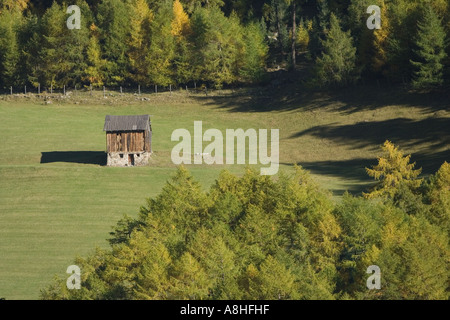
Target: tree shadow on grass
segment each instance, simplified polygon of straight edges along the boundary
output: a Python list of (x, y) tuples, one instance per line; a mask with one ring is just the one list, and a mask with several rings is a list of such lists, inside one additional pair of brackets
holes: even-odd
[(291, 138), (296, 138), (308, 135), (328, 139), (337, 143), (351, 145), (353, 149), (357, 149), (372, 146), (376, 148), (387, 140), (391, 141), (395, 144), (404, 147), (423, 144), (427, 146), (431, 151), (450, 146), (450, 118), (443, 118), (431, 117), (421, 120), (414, 120), (403, 118), (392, 119), (383, 121), (370, 121), (347, 125), (334, 125), (316, 126), (306, 130), (298, 132), (292, 135)]
[(296, 164), (301, 166), (313, 174), (328, 177), (338, 178), (346, 187), (344, 188), (329, 187), (329, 189), (335, 195), (341, 196), (346, 191), (347, 191), (355, 195), (360, 195), (363, 191), (367, 191), (370, 186), (374, 184), (374, 180), (367, 175), (365, 168), (369, 168), (377, 164), (377, 159), (370, 159), (358, 158), (360, 159), (342, 160), (316, 161), (312, 162), (300, 162)]
[(258, 112), (281, 111), (290, 111), (298, 109), (310, 111), (324, 108), (328, 108), (348, 114), (362, 111), (373, 110), (388, 106), (418, 107), (425, 113), (436, 112), (450, 109), (450, 90), (428, 93), (410, 92), (399, 86), (393, 86), (361, 85), (338, 89), (320, 90), (312, 90), (298, 84), (289, 84), (287, 85), (258, 87), (239, 90), (230, 94), (202, 96), (193, 96), (199, 102), (225, 109), (231, 112)]
[(106, 165), (106, 153), (103, 151), (54, 151), (50, 152), (42, 152), (41, 160), (40, 163), (46, 163), (65, 162), (70, 163), (91, 164), (103, 166)]
[[(365, 168), (371, 168), (378, 163), (378, 159), (374, 159), (358, 158), (360, 159), (319, 161), (311, 162), (299, 162), (297, 164), (314, 174), (329, 177), (338, 178), (345, 185), (347, 185), (345, 189), (331, 187), (330, 190), (336, 195), (341, 195), (346, 191), (356, 195), (361, 195), (362, 192), (367, 192), (370, 187), (376, 184), (375, 180), (367, 175)], [(421, 177), (426, 177), (437, 172), (437, 171), (445, 161), (449, 162), (450, 156), (450, 150), (438, 152), (433, 152), (429, 149), (411, 155), (411, 162), (416, 162), (415, 169), (422, 169)], [(282, 163), (285, 165), (290, 165), (292, 164)]]

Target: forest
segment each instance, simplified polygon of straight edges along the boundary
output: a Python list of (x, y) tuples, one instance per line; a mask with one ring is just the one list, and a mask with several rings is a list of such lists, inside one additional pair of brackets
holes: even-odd
[[(298, 166), (294, 175), (280, 174), (277, 182), (250, 169), (240, 178), (224, 170), (206, 193), (185, 167), (180, 167), (158, 196), (147, 199), (147, 206), (142, 206), (136, 219), (126, 216), (118, 222), (109, 239), (110, 249), (96, 249), (89, 256), (76, 258), (74, 263), (82, 269), (80, 290), (69, 290), (64, 279), (58, 278), (41, 291), (41, 299), (139, 299), (174, 300), (257, 299), (261, 300), (384, 299), (401, 300), (448, 299), (450, 208), (450, 165), (445, 161), (438, 171), (426, 179), (418, 177), (421, 171), (398, 147), (386, 140), (377, 164), (367, 170), (367, 174), (378, 181), (372, 190), (362, 196), (345, 195), (340, 203), (332, 202), (329, 192), (320, 188), (303, 168)], [(368, 290), (366, 282), (370, 275), (365, 271), (374, 264), (381, 269), (381, 284), (379, 290)]]
[[(0, 298), (39, 298), (45, 300), (229, 300), (404, 300), (448, 300), (450, 296), (450, 167), (449, 163), (450, 1), (444, 0), (0, 0), (0, 113), (5, 129), (0, 159), (1, 257)], [(170, 161), (172, 131), (201, 120), (211, 128), (280, 128), (280, 172), (275, 176), (263, 176), (256, 167), (179, 167)], [(152, 114), (154, 152), (151, 165), (139, 168), (110, 168), (105, 165), (105, 138), (102, 129), (106, 114)], [(79, 289), (73, 290), (68, 283), (68, 262), (81, 270)], [(66, 10), (74, 4), (81, 9), (81, 28), (70, 29), (67, 23), (73, 13)], [(381, 288), (368, 288), (369, 266), (381, 269)], [(371, 5), (380, 7), (381, 28), (368, 29)], [(170, 88), (170, 94), (140, 94), (140, 88)], [(69, 95), (47, 94), (64, 90), (80, 90)], [(213, 89), (205, 94), (186, 88)], [(128, 93), (118, 95), (117, 88)]]
[[(450, 6), (447, 0), (177, 0), (88, 0), (58, 1), (0, 0), (0, 88), (38, 88), (87, 87), (153, 85), (178, 87), (201, 84), (210, 87), (262, 85), (270, 81), (271, 71), (284, 70), (298, 74), (298, 81), (312, 88), (338, 87), (367, 82), (407, 85), (415, 89), (436, 90), (448, 86), (450, 79)], [(379, 5), (381, 12), (381, 29), (370, 30), (366, 25), (369, 5)], [(66, 13), (68, 5), (77, 5), (81, 10), (81, 28), (70, 30), (65, 24), (71, 13)]]

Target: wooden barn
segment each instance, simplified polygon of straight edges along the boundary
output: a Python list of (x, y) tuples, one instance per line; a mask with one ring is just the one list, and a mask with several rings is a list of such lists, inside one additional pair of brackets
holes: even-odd
[(107, 166), (138, 166), (147, 165), (152, 151), (152, 129), (149, 115), (112, 116), (108, 114), (105, 118), (104, 131), (106, 131), (107, 157)]

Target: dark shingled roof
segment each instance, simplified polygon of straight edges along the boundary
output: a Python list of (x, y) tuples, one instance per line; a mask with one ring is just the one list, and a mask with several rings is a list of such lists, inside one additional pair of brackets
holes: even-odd
[(151, 130), (150, 123), (150, 115), (132, 115), (120, 116), (106, 115), (105, 120), (104, 128), (103, 130), (108, 132), (115, 131), (136, 131)]

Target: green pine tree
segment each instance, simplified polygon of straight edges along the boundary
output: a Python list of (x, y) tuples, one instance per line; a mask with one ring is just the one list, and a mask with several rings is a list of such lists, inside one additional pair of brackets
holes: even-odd
[(0, 87), (18, 86), (20, 81), (18, 74), (18, 64), (20, 56), (20, 50), (18, 38), (18, 32), (23, 20), (21, 12), (17, 10), (3, 10), (0, 14)]
[(150, 26), (151, 30), (151, 35), (150, 46), (146, 57), (148, 78), (150, 83), (162, 86), (167, 86), (175, 83), (174, 78), (174, 69), (173, 62), (176, 55), (175, 51), (176, 47), (175, 37), (172, 32), (173, 10), (173, 6), (171, 1), (163, 1), (160, 6), (153, 19)]
[(100, 36), (100, 43), (102, 50), (102, 58), (107, 59), (106, 68), (106, 84), (113, 85), (123, 84), (128, 76), (129, 62), (126, 55), (128, 48), (128, 43), (127, 39), (131, 28), (129, 7), (124, 1), (118, 0), (106, 0), (99, 3), (97, 17)]
[(89, 32), (88, 28), (89, 18), (89, 7), (84, 0), (80, 0), (75, 3), (80, 7), (82, 14), (81, 29), (75, 29), (71, 30), (67, 28), (66, 21), (69, 16), (63, 8), (56, 2), (47, 10), (42, 19), (42, 27), (41, 50), (39, 56), (41, 61), (37, 79), (41, 85), (58, 87), (61, 88), (65, 85), (69, 85), (73, 86), (81, 82), (86, 68), (85, 51), (89, 42)]
[(418, 59), (414, 60), (411, 60), (411, 63), (416, 69), (412, 83), (413, 87), (419, 89), (431, 89), (439, 86), (443, 84), (443, 70), (444, 68), (443, 61), (447, 56), (446, 51), (446, 34), (441, 22), (431, 6), (427, 6), (422, 20), (418, 22), (418, 32), (415, 44), (418, 48), (415, 52)]
[(268, 54), (268, 47), (265, 41), (265, 34), (260, 24), (254, 23), (250, 23), (245, 27), (244, 34), (245, 51), (243, 57), (243, 65), (239, 72), (246, 82), (256, 82), (261, 81), (265, 73), (265, 67)]
[(326, 34), (326, 38), (322, 43), (323, 50), (321, 55), (316, 60), (316, 80), (318, 84), (322, 86), (333, 85), (337, 86), (350, 84), (358, 79), (358, 74), (356, 64), (356, 49), (353, 45), (353, 40), (349, 32), (342, 31), (339, 19), (333, 14), (331, 14), (330, 21), (330, 28)]

